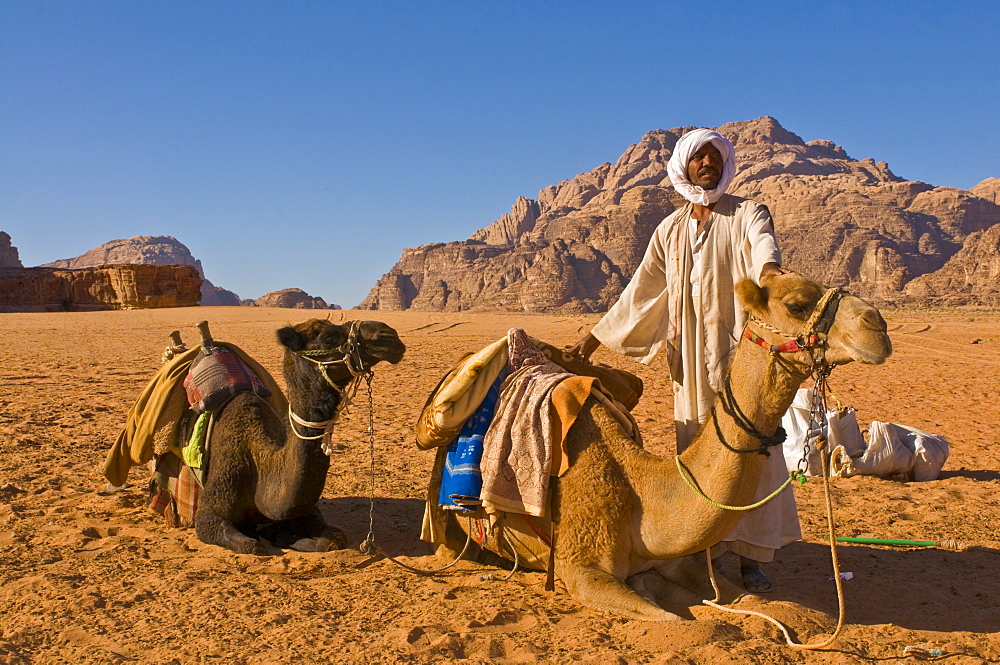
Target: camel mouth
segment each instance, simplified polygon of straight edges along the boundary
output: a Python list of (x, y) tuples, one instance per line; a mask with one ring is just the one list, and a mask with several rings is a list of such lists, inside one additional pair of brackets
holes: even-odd
[(860, 346), (849, 339), (843, 340), (850, 351), (853, 358), (863, 364), (876, 365), (883, 364), (892, 353), (891, 343), (887, 335), (883, 335), (882, 348), (877, 351), (865, 346)]
[(362, 347), (365, 354), (379, 361), (386, 361), (392, 364), (398, 364), (404, 356), (405, 352), (405, 346), (397, 339), (388, 338), (383, 340), (373, 341), (366, 341)]

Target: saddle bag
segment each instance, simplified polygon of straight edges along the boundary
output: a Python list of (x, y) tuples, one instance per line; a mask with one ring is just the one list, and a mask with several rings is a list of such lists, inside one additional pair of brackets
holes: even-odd
[(224, 347), (204, 345), (198, 355), (193, 361), (183, 383), (191, 409), (198, 414), (216, 409), (237, 393), (250, 391), (262, 398), (270, 397), (271, 393), (262, 383), (255, 373), (233, 352)]

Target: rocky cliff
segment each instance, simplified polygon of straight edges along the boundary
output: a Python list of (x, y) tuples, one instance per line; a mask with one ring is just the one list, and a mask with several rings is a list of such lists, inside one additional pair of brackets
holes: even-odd
[(23, 267), (19, 257), (18, 249), (12, 245), (10, 236), (5, 232), (0, 231), (0, 268), (19, 268)]
[[(952, 289), (954, 304), (986, 302), (989, 270), (957, 288), (960, 271), (950, 261), (969, 261), (989, 251), (990, 233), (1000, 222), (1000, 179), (988, 178), (968, 192), (898, 178), (883, 161), (851, 159), (840, 146), (828, 140), (804, 141), (768, 116), (751, 121), (730, 123), (717, 128), (735, 144), (739, 171), (728, 192), (766, 203), (772, 211), (785, 265), (832, 285), (840, 285), (878, 304), (919, 304), (933, 301), (940, 288)], [(379, 281), (359, 308), (457, 311), (473, 309), (585, 312), (602, 311), (615, 301), (634, 271), (657, 224), (685, 201), (671, 188), (666, 166), (676, 142), (691, 126), (649, 132), (616, 161), (539, 191), (537, 199), (517, 198), (510, 212), (464, 241), (431, 244), (405, 250), (397, 264)]]
[(329, 309), (340, 310), (341, 306), (327, 303), (323, 298), (311, 296), (302, 290), (295, 288), (290, 288), (269, 293), (254, 301), (252, 305), (258, 307), (290, 308), (299, 309)]
[(98, 267), (71, 270), (51, 268), (0, 268), (0, 312), (21, 311), (81, 311), (193, 306), (198, 303), (202, 281), (194, 265), (107, 265)]
[(239, 295), (215, 285), (205, 278), (201, 261), (194, 258), (189, 249), (176, 239), (170, 236), (153, 236), (141, 235), (126, 239), (116, 239), (103, 244), (75, 258), (60, 260), (45, 264), (41, 267), (72, 269), (109, 265), (190, 265), (195, 267), (199, 276), (202, 280), (202, 293), (201, 304), (207, 306), (232, 305), (241, 305)]

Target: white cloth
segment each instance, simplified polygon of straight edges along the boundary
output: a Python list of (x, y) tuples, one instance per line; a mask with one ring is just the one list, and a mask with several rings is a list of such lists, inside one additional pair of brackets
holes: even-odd
[[(768, 208), (750, 200), (723, 194), (704, 224), (698, 279), (700, 298), (692, 298), (691, 278), (693, 259), (689, 222), (691, 205), (678, 209), (655, 229), (643, 260), (618, 301), (591, 331), (605, 346), (648, 365), (660, 350), (665, 350), (674, 388), (674, 414), (679, 450), (685, 448), (708, 415), (725, 378), (731, 351), (735, 348), (746, 317), (734, 291), (735, 282), (747, 277), (757, 282), (765, 263), (781, 261)], [(792, 492), (787, 491), (759, 509), (749, 511), (727, 540), (739, 540), (751, 547), (740, 552), (760, 560), (770, 560), (766, 551), (801, 538)], [(757, 493), (763, 498), (787, 478), (783, 456), (772, 453), (767, 459)]]
[[(670, 179), (675, 189), (690, 202), (706, 206), (719, 200), (735, 177), (736, 169), (735, 151), (730, 141), (717, 132), (706, 129), (697, 129), (687, 133), (679, 139), (671, 155), (667, 168)], [(693, 155), (707, 143), (712, 143), (720, 152), (724, 161), (723, 169), (720, 180), (715, 189), (707, 190), (690, 182), (688, 174), (688, 163)]]

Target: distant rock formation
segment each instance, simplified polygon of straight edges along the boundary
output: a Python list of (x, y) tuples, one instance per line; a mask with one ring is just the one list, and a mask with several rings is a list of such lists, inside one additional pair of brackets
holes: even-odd
[(72, 269), (108, 265), (140, 264), (151, 265), (190, 265), (195, 267), (202, 280), (202, 293), (201, 304), (207, 306), (240, 306), (240, 297), (231, 291), (216, 286), (205, 278), (201, 261), (194, 258), (189, 249), (175, 238), (171, 236), (153, 236), (141, 235), (126, 239), (116, 239), (103, 244), (75, 258), (59, 260), (45, 264), (41, 267)]
[(301, 289), (295, 288), (289, 288), (266, 294), (252, 303), (253, 306), (260, 307), (303, 309), (327, 309), (340, 310), (341, 306), (334, 304), (327, 304), (323, 298), (311, 296)]
[(80, 311), (194, 306), (199, 302), (202, 279), (193, 265), (107, 265), (99, 267), (69, 270), (50, 268), (0, 268), (0, 311)]
[[(404, 250), (398, 263), (379, 280), (359, 308), (396, 310), (407, 309), (438, 311), (485, 310), (568, 312), (602, 312), (615, 302), (638, 265), (655, 226), (685, 201), (671, 187), (665, 166), (678, 139), (692, 126), (649, 132), (616, 161), (539, 191), (537, 200), (519, 197), (508, 214), (463, 241), (430, 244)], [(851, 159), (841, 147), (828, 140), (804, 141), (769, 116), (750, 121), (729, 123), (717, 129), (735, 143), (739, 171), (729, 193), (761, 201), (771, 209), (785, 265), (828, 284), (842, 286), (877, 304), (918, 304), (929, 302), (939, 282), (930, 278), (971, 242), (967, 255), (988, 250), (990, 235), (984, 232), (1000, 224), (1000, 179), (988, 178), (968, 192), (902, 179), (893, 174), (885, 162)], [(976, 278), (953, 298), (954, 304), (978, 304), (989, 296), (989, 287)], [(924, 275), (929, 278), (905, 288)]]
[(0, 268), (22, 268), (23, 266), (20, 260), (17, 248), (11, 244), (11, 237), (5, 232), (0, 231)]
[(986, 230), (970, 234), (965, 240), (961, 249), (953, 255), (941, 269), (929, 274), (917, 277), (904, 286), (904, 293), (912, 301), (931, 306), (951, 306), (973, 304), (995, 307), (1000, 306), (1000, 223)]

